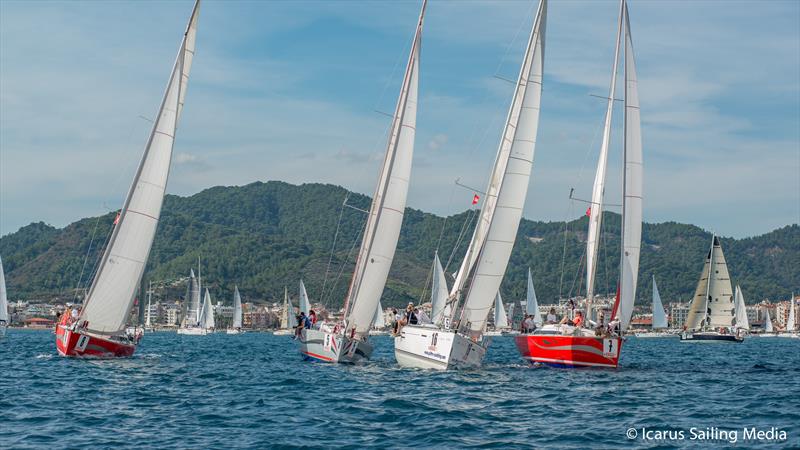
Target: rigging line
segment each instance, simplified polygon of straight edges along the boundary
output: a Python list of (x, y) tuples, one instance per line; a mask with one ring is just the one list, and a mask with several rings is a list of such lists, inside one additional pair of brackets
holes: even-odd
[[(504, 53), (495, 71), (494, 77), (498, 78), (502, 78), (498, 76), (501, 67), (505, 61), (509, 54), (512, 46), (516, 43), (518, 39), (520, 34), (527, 24), (529, 19), (532, 15), (534, 7), (538, 8), (537, 2), (531, 2), (531, 4), (528, 8), (525, 15), (521, 15), (522, 19), (512, 40), (508, 44)], [(517, 84), (516, 80), (511, 82), (516, 85)]]
[[(361, 237), (362, 231), (363, 230), (359, 229), (356, 234), (347, 255), (343, 260), (338, 274), (334, 281), (329, 293), (335, 292), (336, 287), (343, 273), (345, 266), (352, 256), (354, 250)], [(327, 303), (323, 303), (324, 306), (327, 307), (329, 303), (325, 302)]]
[(327, 282), (330, 269), (335, 251), (337, 241), (344, 212), (344, 205), (346, 204), (350, 194), (348, 190), (345, 194), (341, 209), (340, 210), (340, 214), (338, 219), (330, 254), (323, 281), (323, 284), (320, 295), (320, 302), (324, 304), (325, 294), (325, 289)]
[(474, 209), (469, 210), (459, 233), (447, 261), (443, 270), (446, 273), (458, 250), (466, 235), (466, 232), (470, 227), (472, 223), (477, 215), (478, 209), (472, 208)]
[(421, 305), (424, 298), (424, 295), (428, 288), (429, 282), (431, 285), (431, 297), (433, 296), (432, 287), (433, 272), (435, 269), (435, 259), (431, 265), (431, 269), (428, 273), (425, 284), (420, 294), (420, 297), (417, 304)]
[(560, 273), (559, 288), (559, 298), (562, 298), (563, 290), (563, 282), (564, 278), (568, 239), (569, 227), (569, 216), (572, 214), (574, 202), (569, 202), (564, 218), (564, 241), (562, 253), (561, 269)]
[(608, 295), (610, 292), (609, 288), (608, 255), (607, 251), (608, 247), (607, 233), (607, 229), (604, 229), (602, 233), (603, 244), (604, 254), (604, 266), (606, 290), (604, 294), (604, 297)]
[(98, 216), (95, 222), (88, 247), (86, 252), (84, 258), (79, 276), (78, 281), (75, 288), (75, 294), (73, 300), (76, 304), (83, 279), (83, 276), (95, 238), (102, 215)]

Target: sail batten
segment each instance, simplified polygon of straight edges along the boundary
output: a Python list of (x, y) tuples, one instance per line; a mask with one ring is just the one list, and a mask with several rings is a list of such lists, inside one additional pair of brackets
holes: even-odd
[(405, 211), (414, 147), (417, 107), (420, 51), (422, 27), (427, 0), (423, 0), (422, 6), (393, 119), (385, 156), (371, 206), (345, 305), (347, 327), (361, 334), (367, 333), (372, 324), (374, 313), (384, 289), (393, 260)]
[(485, 196), (480, 218), (451, 292), (451, 297), (458, 298), (470, 274), (472, 278), (461, 313), (460, 330), (479, 336), (483, 331), (495, 296), (499, 290), (516, 237), (528, 188), (538, 129), (544, 59), (544, 34), (546, 23), (546, 0), (542, 0), (534, 20), (512, 100)]
[[(84, 303), (78, 322), (88, 330), (100, 334), (114, 335), (124, 331), (129, 311), (135, 299), (135, 294), (142, 277), (158, 224), (169, 172), (182, 92), (188, 79), (189, 69), (186, 56), (187, 43), (194, 47), (194, 34), (187, 31), (182, 40), (157, 114), (135, 176), (131, 185), (94, 279)], [(194, 7), (187, 30), (196, 30), (199, 5), (199, 0)], [(186, 41), (191, 33), (192, 43)]]

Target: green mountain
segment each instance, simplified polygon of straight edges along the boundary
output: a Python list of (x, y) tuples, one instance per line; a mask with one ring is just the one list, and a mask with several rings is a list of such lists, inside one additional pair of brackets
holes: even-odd
[[(347, 204), (364, 210), (369, 208), (369, 198), (332, 185), (312, 184), (297, 186), (281, 182), (256, 183), (240, 187), (214, 187), (189, 197), (166, 196), (161, 221), (144, 278), (168, 286), (159, 294), (171, 299), (182, 296), (185, 288), (180, 282), (201, 257), (203, 279), (215, 298), (229, 302), (236, 283), (246, 301), (282, 300), (284, 285), (293, 293), (301, 276), (314, 300), (323, 300), (330, 307), (340, 306), (345, 296), (366, 214), (342, 204), (347, 195)], [(36, 222), (0, 238), (0, 246), (11, 299), (67, 300), (74, 295), (76, 286), (86, 286), (109, 235), (115, 214), (111, 213), (100, 217), (84, 218), (61, 229)], [(523, 220), (502, 288), (505, 298), (524, 298), (527, 267), (531, 267), (540, 303), (552, 303), (559, 297), (581, 292), (587, 217), (568, 222), (540, 222)], [(397, 254), (384, 295), (383, 306), (400, 305), (423, 298), (437, 241), (443, 264), (451, 259), (447, 272), (456, 272), (474, 225), (474, 210), (445, 218), (417, 210), (407, 209)], [(712, 235), (696, 226), (671, 222), (644, 225), (638, 302), (650, 302), (651, 275), (656, 275), (663, 301), (687, 300), (692, 296)], [(800, 288), (800, 227), (794, 224), (757, 237), (743, 239), (721, 238), (734, 283), (740, 283), (748, 301), (788, 296), (791, 290)], [(598, 291), (614, 292), (619, 258), (619, 215), (608, 212), (604, 218), (604, 233), (597, 276)]]

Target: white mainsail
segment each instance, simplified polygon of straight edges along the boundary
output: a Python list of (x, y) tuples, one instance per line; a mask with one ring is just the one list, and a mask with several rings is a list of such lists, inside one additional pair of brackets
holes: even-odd
[(86, 299), (79, 320), (80, 324), (93, 333), (113, 335), (125, 331), (128, 313), (132, 306), (147, 261), (158, 224), (168, 177), (179, 112), (184, 96), (194, 49), (199, 5), (199, 0), (195, 4), (188, 26), (181, 43), (164, 96), (137, 171)]
[[(625, 330), (629, 326), (633, 311), (636, 295), (641, 244), (643, 184), (643, 165), (640, 114), (638, 95), (638, 81), (627, 6), (623, 1), (625, 28), (625, 72), (624, 153), (623, 196), (622, 221), (622, 242), (620, 266), (619, 304), (616, 317), (620, 322), (620, 329)], [(609, 102), (613, 102), (614, 95), (612, 89)]]
[(400, 93), (394, 114), (388, 144), (364, 233), (358, 257), (345, 304), (347, 326), (360, 334), (366, 333), (372, 324), (374, 313), (384, 289), (398, 242), (405, 209), (413, 155), (416, 123), (421, 33), (427, 0), (424, 0), (415, 33)]
[(232, 324), (232, 328), (237, 329), (242, 328), (242, 324), (243, 314), (241, 298), (238, 288), (238, 286), (235, 286), (234, 297), (234, 307)]
[(712, 239), (712, 246), (706, 259), (702, 275), (697, 287), (687, 318), (686, 327), (691, 330), (707, 328), (728, 327), (733, 326), (734, 312), (735, 308), (733, 294), (726, 262), (718, 237), (714, 235)]
[(476, 336), (483, 332), (495, 296), (499, 290), (515, 240), (527, 193), (534, 155), (540, 110), (545, 43), (544, 38), (546, 11), (546, 0), (542, 0), (533, 23), (532, 29), (492, 171), (478, 222), (469, 247), (451, 292), (451, 297), (457, 300), (470, 274), (472, 278), (461, 313), (460, 330)]
[(384, 309), (379, 301), (374, 317), (372, 327), (375, 328), (382, 328), (385, 326), (384, 313)]
[(200, 322), (200, 328), (207, 329), (211, 329), (215, 328), (214, 308), (212, 302), (210, 294), (208, 289), (206, 289), (202, 309), (202, 314)]
[(444, 318), (450, 316), (450, 306), (447, 302), (448, 298), (447, 284), (443, 268), (436, 252), (433, 267), (433, 273), (431, 295), (432, 310), (431, 317), (433, 324), (440, 324)]
[(769, 309), (765, 308), (766, 317), (765, 320), (765, 332), (771, 333), (774, 332), (774, 329), (772, 321), (769, 313)]
[(0, 261), (0, 322), (3, 322), (8, 325), (9, 319), (8, 306), (7, 293), (7, 289), (5, 279), (4, 271), (1, 258)]
[(610, 142), (613, 110), (616, 88), (617, 69), (619, 64), (619, 54), (623, 23), (621, 12), (615, 47), (614, 61), (612, 69), (612, 75), (607, 102), (607, 106), (600, 152), (593, 186), (591, 203), (589, 209), (589, 225), (587, 241), (586, 276), (587, 299), (591, 302), (594, 294), (596, 270), (602, 220), (604, 194), (606, 181), (607, 165)]
[(532, 276), (530, 268), (528, 270), (527, 297), (526, 300), (526, 313), (534, 316), (534, 322), (537, 327), (542, 327), (543, 321), (539, 309), (536, 294), (534, 288)]
[(652, 329), (663, 329), (668, 327), (667, 316), (662, 303), (656, 282), (654, 275), (652, 278), (653, 282), (652, 303)]
[(795, 302), (794, 295), (793, 292), (790, 298), (790, 303), (789, 316), (787, 320), (786, 331), (792, 332), (796, 331), (795, 306)]
[(298, 323), (297, 322), (297, 318), (295, 314), (295, 310), (290, 298), (288, 296), (288, 291), (285, 287), (285, 302), (286, 308), (285, 312), (286, 316), (286, 324), (287, 324), (285, 328), (293, 328), (297, 327)]
[(310, 313), (311, 307), (307, 292), (302, 280), (301, 278), (299, 286), (299, 305), (300, 311), (305, 313), (307, 315)]
[(495, 298), (494, 315), (494, 319), (495, 329), (502, 329), (509, 328), (508, 318), (504, 307), (502, 298), (500, 292), (498, 291)]
[(735, 322), (736, 328), (747, 330), (750, 328), (749, 324), (749, 320), (747, 315), (746, 306), (741, 288), (738, 284), (735, 289)]

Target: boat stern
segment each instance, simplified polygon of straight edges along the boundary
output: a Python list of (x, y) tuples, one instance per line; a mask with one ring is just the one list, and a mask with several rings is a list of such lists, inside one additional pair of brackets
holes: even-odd
[(599, 337), (564, 335), (546, 334), (538, 334), (534, 333), (515, 336), (515, 343), (523, 359), (533, 364), (544, 364), (549, 366), (566, 368), (583, 367), (617, 368), (623, 340), (619, 337)]

